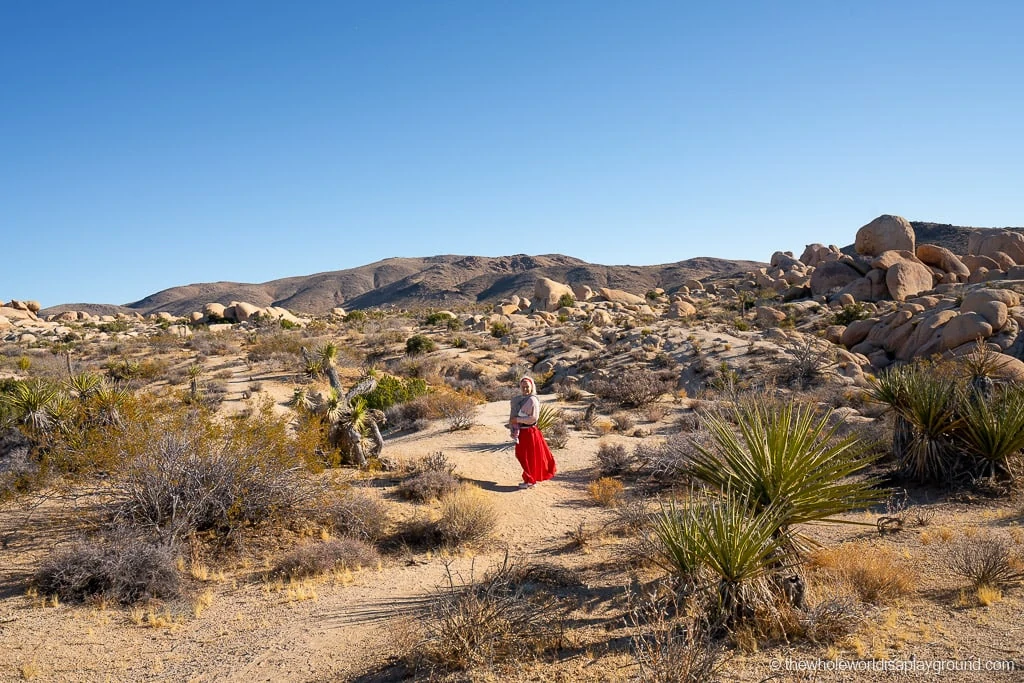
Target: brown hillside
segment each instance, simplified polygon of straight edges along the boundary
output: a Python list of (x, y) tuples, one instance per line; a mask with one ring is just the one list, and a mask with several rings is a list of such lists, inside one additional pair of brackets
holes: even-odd
[[(592, 287), (608, 287), (641, 293), (655, 287), (671, 290), (680, 286), (688, 279), (749, 270), (764, 265), (756, 262), (701, 258), (654, 266), (611, 266), (592, 264), (572, 257), (554, 254), (537, 256), (519, 255), (496, 257), (448, 255), (420, 258), (392, 258), (356, 268), (281, 279), (259, 284), (224, 282), (194, 284), (167, 289), (125, 306), (129, 309), (145, 314), (160, 311), (181, 315), (200, 310), (208, 302), (246, 301), (261, 307), (274, 305), (305, 313), (322, 314), (337, 306), (353, 309), (385, 305), (404, 307), (429, 306), (453, 306), (495, 302), (514, 294), (532, 296), (536, 278), (545, 277), (572, 284), (586, 284)], [(68, 307), (64, 306), (45, 310), (44, 314)]]

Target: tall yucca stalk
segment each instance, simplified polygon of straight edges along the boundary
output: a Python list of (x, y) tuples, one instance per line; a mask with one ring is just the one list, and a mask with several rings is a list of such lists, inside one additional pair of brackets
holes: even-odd
[(964, 401), (961, 408), (962, 424), (958, 433), (967, 451), (978, 460), (977, 475), (1010, 481), (1015, 477), (1010, 457), (1024, 449), (1024, 388), (1014, 386), (1005, 388), (987, 400), (980, 395), (972, 396), (973, 400)]
[(837, 515), (874, 504), (884, 497), (873, 479), (849, 479), (873, 461), (876, 456), (864, 452), (853, 435), (840, 439), (836, 433), (842, 423), (839, 419), (830, 427), (831, 410), (818, 417), (811, 406), (754, 399), (740, 403), (733, 410), (733, 419), (738, 426), (739, 434), (724, 420), (712, 413), (703, 417), (713, 439), (709, 447), (694, 443), (697, 450), (690, 468), (693, 477), (722, 492), (730, 491), (756, 515), (770, 509), (777, 513), (777, 535), (787, 538), (796, 550), (804, 548), (808, 541), (792, 531), (793, 525), (808, 522), (853, 522), (837, 519)]

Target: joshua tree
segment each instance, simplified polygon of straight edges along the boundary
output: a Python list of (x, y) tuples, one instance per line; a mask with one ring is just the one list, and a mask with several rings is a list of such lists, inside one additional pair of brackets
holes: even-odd
[(302, 350), (306, 366), (318, 365), (327, 377), (331, 387), (325, 398), (304, 389), (296, 389), (291, 404), (301, 412), (317, 416), (328, 425), (328, 438), (332, 446), (338, 447), (343, 453), (350, 454), (359, 466), (365, 466), (367, 461), (362, 441), (364, 432), (368, 432), (374, 444), (373, 453), (379, 456), (383, 449), (383, 439), (379, 427), (386, 422), (382, 411), (368, 408), (362, 395), (373, 391), (377, 385), (377, 380), (371, 376), (366, 377), (345, 393), (335, 366), (337, 347), (329, 343), (318, 349), (316, 359), (304, 347)]

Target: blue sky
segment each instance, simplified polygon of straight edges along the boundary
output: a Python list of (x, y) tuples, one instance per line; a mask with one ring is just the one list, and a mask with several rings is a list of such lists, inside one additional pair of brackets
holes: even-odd
[(870, 1), (687, 2), (595, 1), (242, 2), (1, 0), (0, 16), (0, 299), (38, 299), (46, 306), (69, 302), (126, 303), (171, 286), (222, 280), (252, 282), (354, 267), (396, 255), (562, 253), (603, 264), (656, 264), (700, 256), (767, 260), (775, 249), (800, 251), (809, 242), (849, 244), (857, 228), (881, 213), (973, 226), (1024, 225), (1024, 46), (1024, 4), (1018, 2)]

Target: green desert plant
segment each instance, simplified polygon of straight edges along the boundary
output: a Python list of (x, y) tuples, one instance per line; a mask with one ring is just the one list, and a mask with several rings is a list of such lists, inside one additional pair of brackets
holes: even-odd
[(988, 400), (976, 393), (971, 400), (963, 401), (961, 409), (962, 415), (962, 426), (958, 433), (968, 453), (975, 458), (977, 465), (973, 468), (975, 475), (1010, 481), (1014, 478), (1011, 456), (1024, 449), (1024, 389), (1018, 386), (1012, 386), (997, 392)]
[(712, 604), (716, 616), (723, 625), (731, 626), (752, 616), (756, 605), (770, 602), (770, 588), (766, 579), (785, 565), (786, 539), (776, 534), (783, 520), (782, 510), (774, 506), (752, 513), (745, 499), (727, 491), (723, 496), (704, 495), (696, 497), (682, 510), (673, 504), (663, 508), (655, 523), (655, 533), (659, 542), (659, 555), (684, 586), (697, 590), (710, 590), (714, 597)]
[(948, 480), (957, 472), (958, 458), (954, 434), (961, 424), (959, 400), (960, 392), (956, 379), (942, 375), (920, 365), (914, 365), (891, 370), (875, 380), (869, 395), (872, 400), (889, 406), (896, 415), (893, 442), (893, 454), (900, 472), (919, 481), (943, 482)]
[(689, 470), (693, 477), (722, 492), (731, 491), (754, 515), (770, 509), (778, 510), (778, 536), (785, 537), (798, 549), (805, 548), (807, 540), (793, 531), (795, 524), (820, 521), (843, 522), (837, 515), (870, 505), (885, 498), (871, 479), (850, 479), (874, 460), (876, 455), (862, 452), (854, 435), (838, 438), (841, 420), (830, 426), (831, 411), (818, 416), (813, 407), (790, 402), (777, 404), (760, 398), (742, 402), (734, 408), (731, 419), (738, 427), (738, 435), (726, 420), (712, 413), (703, 416), (712, 440), (706, 445), (694, 440), (695, 453)]

